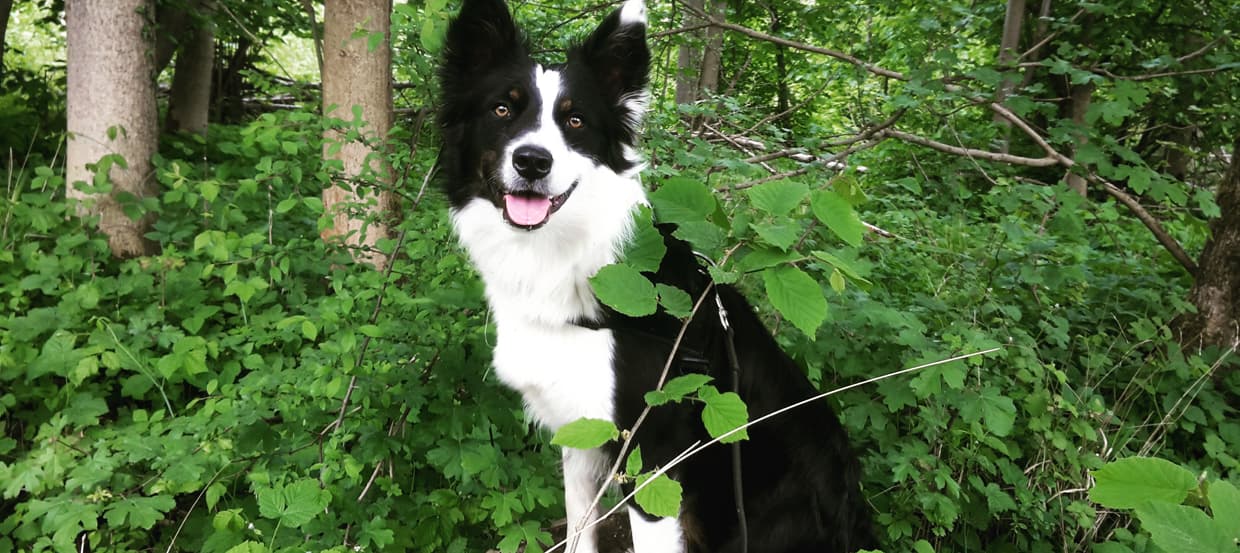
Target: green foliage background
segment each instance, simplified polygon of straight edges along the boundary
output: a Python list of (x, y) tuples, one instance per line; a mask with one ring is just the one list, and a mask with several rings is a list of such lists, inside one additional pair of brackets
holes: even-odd
[[(441, 197), (419, 193), (434, 157), (436, 135), (416, 115), (403, 119), (389, 146), (405, 210), (398, 238), (380, 246), (396, 260), (388, 273), (355, 266), (346, 251), (320, 241), (321, 193), (333, 170), (320, 160), (323, 120), (314, 104), (214, 127), (206, 138), (165, 136), (155, 166), (164, 194), (135, 208), (159, 213), (152, 235), (163, 247), (157, 258), (113, 260), (102, 237), (64, 201), (63, 167), (57, 164), (63, 125), (63, 70), (24, 66), (9, 52), (0, 118), (13, 133), (0, 221), (0, 551), (69, 551), (82, 534), (98, 551), (511, 551), (549, 546), (548, 524), (562, 516), (557, 449), (523, 419), (519, 399), (488, 375), (491, 338), (480, 284), (452, 238)], [(725, 73), (738, 76), (730, 92), (690, 107), (671, 101), (678, 36), (656, 40), (655, 102), (646, 128), (647, 180), (659, 216), (681, 223), (681, 234), (721, 263), (712, 276), (748, 291), (782, 342), (823, 390), (967, 352), (1000, 347), (996, 354), (938, 366), (833, 396), (864, 463), (864, 486), (887, 551), (1158, 551), (1142, 524), (1090, 501), (1091, 472), (1120, 457), (1160, 454), (1215, 480), (1240, 479), (1240, 372), (1230, 368), (1229, 352), (1181, 350), (1171, 320), (1185, 311), (1190, 278), (1122, 207), (1103, 197), (1082, 198), (1055, 184), (1061, 175), (934, 153), (908, 143), (887, 141), (853, 154), (843, 172), (816, 166), (778, 181), (748, 186), (769, 173), (728, 144), (689, 134), (680, 121), (688, 115), (714, 116), (760, 140), (817, 154), (833, 151), (828, 141), (907, 109), (902, 127), (951, 143), (990, 144), (1002, 137), (987, 111), (961, 108), (964, 93), (943, 86), (945, 76), (986, 91), (1002, 76), (994, 61), (1002, 5), (838, 2), (815, 5), (782, 2), (790, 38), (841, 49), (911, 76), (908, 82), (886, 81), (809, 54), (788, 53), (788, 81), (806, 107), (781, 122), (764, 121), (774, 105), (775, 47), (728, 34)], [(1205, 18), (1133, 1), (1115, 5), (1071, 4), (1049, 20), (1067, 39), (1039, 67), (1043, 74), (1098, 84), (1098, 94), (1085, 129), (1059, 116), (1041, 77), (1006, 104), (1045, 127), (1053, 145), (1089, 133), (1081, 162), (1141, 195), (1182, 243), (1198, 252), (1215, 207), (1209, 185), (1218, 172), (1217, 149), (1237, 133), (1236, 72), (1142, 82), (1112, 78), (1102, 71), (1174, 67), (1178, 24), (1220, 38), (1240, 16), (1236, 2), (1204, 2)], [(393, 33), (399, 77), (416, 83), (397, 99), (405, 108), (433, 107), (434, 50), (450, 5), (398, 4)], [(1192, 123), (1199, 134), (1193, 179), (1175, 178), (1126, 128)], [(549, 49), (597, 19), (581, 10), (521, 5), (517, 12), (535, 43)], [(296, 12), (265, 4), (234, 24), (301, 36)], [(1236, 47), (1226, 41), (1206, 57), (1217, 67), (1237, 64)], [(761, 29), (763, 10), (747, 5), (734, 9), (734, 20)], [(672, 26), (673, 6), (652, 2), (653, 27)], [(785, 158), (770, 163), (778, 173), (806, 168)], [(1090, 14), (1092, 27), (1073, 17), (1077, 9)], [(894, 236), (863, 231), (862, 220)]]

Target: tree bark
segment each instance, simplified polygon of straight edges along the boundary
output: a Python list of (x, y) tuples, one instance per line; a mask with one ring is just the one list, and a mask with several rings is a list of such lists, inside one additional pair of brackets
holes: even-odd
[[(1085, 126), (1085, 116), (1092, 101), (1092, 94), (1095, 88), (1093, 82), (1081, 85), (1069, 85), (1069, 104), (1068, 109), (1071, 118), (1078, 128), (1075, 144), (1070, 155), (1074, 158), (1077, 150), (1088, 141), (1088, 137), (1083, 130)], [(1065, 176), (1065, 181), (1070, 188), (1082, 196), (1087, 196), (1087, 182), (1085, 178), (1069, 169)]]
[[(388, 259), (374, 247), (380, 240), (389, 237), (388, 220), (395, 212), (395, 198), (391, 190), (392, 170), (386, 159), (383, 144), (391, 130), (393, 117), (390, 36), (391, 0), (328, 0), (325, 5), (323, 95), (324, 115), (355, 123), (362, 136), (360, 140), (346, 138), (347, 129), (337, 128), (325, 131), (324, 160), (340, 160), (342, 167), (334, 185), (324, 190), (323, 199), (326, 212), (333, 224), (322, 232), (324, 240), (342, 240), (354, 249), (354, 258), (381, 268), (386, 267)], [(369, 37), (377, 34), (383, 37), (374, 50), (368, 48)], [(364, 30), (367, 36), (353, 37), (357, 30)]]
[[(999, 51), (997, 57), (998, 65), (1005, 74), (996, 91), (995, 102), (1002, 104), (1011, 93), (1019, 79), (1015, 74), (1008, 74), (1015, 69), (1011, 65), (1016, 61), (1023, 24), (1026, 0), (1008, 0), (1006, 10)], [(1003, 127), (1004, 137), (1000, 145), (1000, 151), (1006, 154), (1009, 150), (1009, 138), (1011, 127), (1010, 121), (996, 114), (994, 118), (995, 122)]]
[[(700, 74), (699, 60), (701, 59), (701, 50), (698, 44), (703, 33), (699, 30), (687, 34), (678, 48), (675, 98), (677, 104), (691, 104), (696, 102), (699, 96), (698, 89)], [(689, 27), (701, 24), (701, 19), (691, 11), (686, 11), (683, 21), (683, 25)], [(686, 4), (692, 8), (703, 9), (704, 0), (686, 0)]]
[(7, 35), (7, 26), (12, 6), (12, 0), (0, 0), (0, 76), (4, 76), (4, 66), (3, 61), (5, 50), (5, 39)]
[(207, 131), (210, 109), (212, 74), (215, 41), (214, 26), (209, 20), (203, 18), (190, 29), (177, 54), (165, 125), (166, 130), (172, 132), (183, 131), (205, 135)]
[[(699, 79), (698, 94), (699, 99), (708, 94), (717, 93), (721, 72), (724, 34), (722, 28), (715, 26), (706, 29), (706, 41), (701, 64), (701, 74)], [(726, 21), (727, 7), (727, 0), (711, 0), (710, 15), (718, 21)]]
[(1240, 341), (1240, 136), (1234, 143), (1228, 170), (1216, 191), (1216, 201), (1220, 209), (1220, 216), (1210, 224), (1211, 235), (1199, 258), (1199, 268), (1189, 298), (1198, 312), (1184, 316), (1179, 325), (1181, 340), (1186, 349), (1196, 349), (1209, 346), (1217, 346), (1225, 349), (1236, 348)]
[[(66, 155), (67, 198), (78, 203), (79, 214), (99, 216), (99, 229), (107, 236), (112, 253), (119, 258), (155, 254), (159, 247), (144, 236), (153, 217), (148, 214), (135, 219), (126, 214), (122, 202), (157, 195), (150, 158), (157, 148), (157, 113), (153, 75), (152, 43), (146, 18), (153, 7), (148, 0), (67, 0), (66, 5), (67, 49), (67, 125), (69, 136)], [(120, 156), (125, 163), (110, 166), (106, 179), (111, 185), (110, 191), (79, 189), (79, 183), (89, 186), (95, 182), (95, 170), (87, 167), (110, 155)]]

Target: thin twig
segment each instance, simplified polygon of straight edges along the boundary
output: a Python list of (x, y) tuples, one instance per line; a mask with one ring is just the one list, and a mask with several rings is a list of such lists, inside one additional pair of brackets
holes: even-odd
[[(897, 376), (948, 363), (1000, 351), (1001, 347), (996, 347), (896, 371), (851, 384), (822, 393), (779, 409), (722, 434), (703, 444), (694, 443), (666, 465), (656, 471), (642, 484), (635, 486), (634, 490), (625, 496), (613, 507), (596, 520), (583, 527), (579, 531), (588, 530), (612, 515), (627, 504), (637, 493), (658, 478), (690, 457), (715, 444), (735, 434), (746, 430), (751, 427), (788, 411), (842, 392)], [(545, 551), (549, 553), (566, 544), (567, 540), (557, 543)]]

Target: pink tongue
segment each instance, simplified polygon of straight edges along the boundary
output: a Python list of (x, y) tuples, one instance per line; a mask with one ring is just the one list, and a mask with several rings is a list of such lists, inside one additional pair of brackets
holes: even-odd
[(504, 196), (505, 206), (505, 211), (512, 222), (519, 225), (530, 226), (540, 224), (547, 218), (551, 205), (550, 199), (542, 196), (520, 196), (508, 194)]

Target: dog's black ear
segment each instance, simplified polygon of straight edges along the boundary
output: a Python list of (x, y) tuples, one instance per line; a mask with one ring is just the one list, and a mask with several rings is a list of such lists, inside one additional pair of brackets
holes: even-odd
[(643, 0), (627, 0), (621, 8), (616, 10), (604, 19), (598, 27), (582, 44), (570, 51), (570, 61), (579, 56), (586, 65), (591, 68), (603, 89), (613, 100), (623, 103), (639, 97), (643, 98), (650, 64), (650, 53), (646, 43), (646, 10)]
[(465, 78), (469, 75), (484, 72), (496, 66), (525, 55), (523, 40), (503, 0), (465, 0), (461, 10), (449, 26), (445, 41), (444, 74)]

